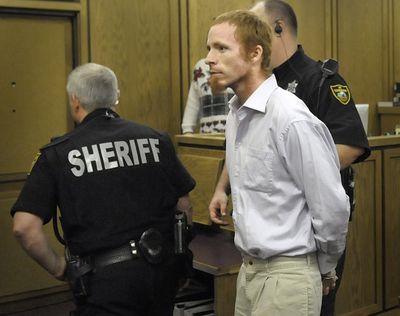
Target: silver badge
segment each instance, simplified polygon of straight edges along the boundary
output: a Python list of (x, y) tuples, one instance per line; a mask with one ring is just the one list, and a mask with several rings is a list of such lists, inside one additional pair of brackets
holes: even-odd
[(288, 84), (287, 91), (288, 91), (294, 94), (296, 93), (296, 88), (298, 84), (298, 83), (295, 79), (293, 82), (289, 83)]

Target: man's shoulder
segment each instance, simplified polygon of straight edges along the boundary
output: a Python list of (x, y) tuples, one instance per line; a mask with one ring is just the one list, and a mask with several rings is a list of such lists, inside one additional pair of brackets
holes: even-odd
[(294, 94), (282, 88), (278, 87), (275, 91), (275, 96), (273, 102), (276, 108), (282, 109), (286, 113), (285, 117), (289, 119), (289, 117), (299, 115), (300, 112), (308, 113), (309, 111), (303, 100)]
[(168, 134), (166, 132), (157, 128), (150, 127), (149, 125), (144, 124), (129, 120), (122, 119), (121, 122), (125, 128), (130, 129), (136, 133), (141, 134), (145, 134), (162, 137), (166, 137), (164, 136)]
[(278, 86), (274, 93), (280, 100), (285, 101), (282, 103), (287, 103), (286, 100), (288, 100), (292, 102), (296, 102), (298, 100), (302, 101), (301, 100), (298, 96), (288, 90), (284, 89), (283, 88)]
[(40, 150), (42, 152), (50, 148), (52, 148), (64, 143), (68, 141), (70, 138), (73, 131), (60, 136), (55, 136), (50, 139), (50, 142), (41, 147)]
[(302, 70), (301, 76), (302, 76), (301, 80), (304, 84), (308, 86), (318, 81), (322, 76), (321, 65), (323, 64), (319, 61), (317, 61), (310, 59), (309, 60), (304, 66)]
[(345, 80), (340, 74), (338, 70), (339, 66), (338, 62), (333, 59), (327, 59), (323, 61), (319, 60), (317, 61), (305, 55), (302, 71), (302, 80), (304, 85), (310, 87), (310, 83), (315, 83), (319, 82), (324, 75), (326, 76), (326, 82), (337, 82), (342, 84), (346, 84)]

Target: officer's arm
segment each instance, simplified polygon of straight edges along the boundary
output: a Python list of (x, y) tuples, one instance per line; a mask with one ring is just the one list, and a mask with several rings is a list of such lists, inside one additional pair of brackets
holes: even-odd
[(348, 167), (360, 156), (365, 152), (365, 149), (363, 148), (340, 144), (336, 144), (336, 147), (340, 162), (340, 169), (342, 170)]
[(64, 257), (57, 255), (50, 246), (44, 232), (42, 219), (37, 216), (30, 213), (19, 211), (15, 213), (13, 221), (13, 233), (15, 237), (25, 251), (46, 270), (57, 279), (62, 281), (66, 265)]
[(192, 206), (190, 201), (189, 194), (186, 195), (181, 197), (180, 197), (177, 204), (177, 209), (181, 211), (185, 212), (185, 213), (187, 217), (187, 223), (190, 225), (192, 225)]

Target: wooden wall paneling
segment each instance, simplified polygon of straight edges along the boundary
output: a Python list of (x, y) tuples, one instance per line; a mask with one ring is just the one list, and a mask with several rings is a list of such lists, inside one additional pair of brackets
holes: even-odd
[[(380, 151), (374, 150), (368, 160), (354, 165), (356, 177), (355, 179), (356, 187), (356, 208), (354, 213), (352, 222), (350, 222), (347, 243), (345, 267), (341, 285), (337, 297), (336, 305), (337, 315), (365, 315), (377, 312), (382, 310), (382, 231), (381, 227), (382, 223), (382, 196), (381, 192), (382, 184), (382, 178), (381, 174), (382, 166), (382, 159)], [(357, 193), (363, 192), (362, 196)]]
[(171, 43), (178, 46), (178, 41), (170, 39), (178, 32), (171, 33), (171, 6), (176, 7), (178, 0), (163, 1), (153, 0), (142, 1), (120, 0), (91, 0), (88, 7), (89, 15), (91, 61), (106, 65), (115, 71), (120, 83), (121, 97), (117, 110), (123, 117), (161, 129), (174, 134), (179, 133), (180, 119), (179, 113), (174, 113), (173, 102), (177, 100), (173, 96), (174, 91), (178, 86), (171, 82), (179, 77), (179, 68), (173, 69), (171, 65), (177, 66), (177, 62), (172, 63), (171, 58), (179, 58), (179, 56), (171, 56), (171, 51), (177, 51), (177, 49), (171, 49)]
[(400, 196), (399, 192), (400, 184), (400, 151), (399, 147), (394, 149), (388, 149), (384, 151), (384, 185), (385, 189), (384, 196), (384, 265), (385, 287), (385, 309), (399, 305), (398, 297), (400, 296), (400, 248), (399, 244), (400, 238)]
[(82, 0), (77, 2), (58, 0), (54, 0), (50, 1), (46, 0), (29, 0), (31, 1), (23, 0), (0, 0), (0, 6), (4, 8), (8, 7), (10, 8), (17, 9), (17, 11), (21, 9), (47, 10), (56, 11), (64, 11), (79, 12), (81, 9), (81, 2), (86, 0)]
[(330, 37), (329, 39), (331, 44), (331, 48), (332, 58), (336, 60), (338, 59), (337, 54), (338, 56), (338, 33), (337, 35), (338, 27), (338, 20), (337, 13), (338, 15), (337, 4), (337, 0), (327, 0), (325, 1), (330, 1), (331, 13), (331, 30)]
[[(388, 0), (383, 2), (383, 6), (384, 26), (383, 24), (384, 32), (383, 36), (384, 40), (384, 45), (387, 49), (387, 60), (382, 67), (385, 67), (386, 78), (383, 78), (383, 80), (387, 81), (387, 94), (390, 98), (382, 100), (387, 101), (392, 100), (393, 91), (394, 75), (394, 47), (395, 41), (394, 37), (395, 19), (397, 19), (396, 14), (393, 12), (394, 2), (393, 0)], [(378, 129), (379, 127), (379, 121), (378, 123)]]
[(89, 37), (87, 3), (88, 0), (80, 0), (80, 8), (74, 21), (76, 30), (75, 36), (74, 40), (76, 48), (74, 54), (75, 52), (75, 61), (74, 59), (75, 66), (89, 62)]
[[(388, 30), (386, 22), (387, 17), (383, 15), (387, 10), (387, 0), (381, 1), (370, 0), (358, 1), (337, 0), (337, 56), (340, 63), (339, 71), (344, 77), (348, 83), (352, 94), (356, 103), (368, 103), (370, 106), (370, 118), (376, 118), (376, 106), (377, 102), (388, 98), (388, 75), (386, 66), (388, 62), (389, 50), (388, 43), (385, 39), (385, 35)], [(373, 119), (369, 123), (373, 135), (379, 135), (377, 120)]]
[(393, 38), (392, 36), (393, 44), (393, 69), (392, 67), (393, 74), (393, 78), (394, 82), (400, 82), (400, 57), (399, 59), (400, 53), (400, 20), (398, 14), (399, 11), (400, 13), (400, 0), (392, 0), (392, 8), (391, 12), (393, 24), (394, 25), (393, 30)]
[[(311, 57), (318, 60), (319, 59), (323, 60), (332, 57), (331, 52), (331, 44), (330, 40), (331, 30), (331, 7), (330, 0), (320, 1), (322, 0), (288, 0), (287, 2), (294, 8), (298, 22), (298, 38), (299, 42), (303, 47), (306, 53)], [(312, 14), (310, 14), (310, 8), (312, 8)]]
[(170, 56), (171, 78), (171, 98), (170, 109), (173, 119), (168, 121), (169, 124), (168, 129), (172, 134), (177, 134), (181, 132), (181, 117), (183, 116), (182, 107), (183, 102), (181, 97), (182, 85), (182, 81), (181, 58), (182, 54), (181, 49), (181, 25), (179, 0), (170, 0)]
[(215, 309), (215, 315), (228, 316), (234, 315), (234, 311), (236, 294), (236, 282), (238, 273), (232, 273), (228, 275), (216, 276), (215, 275), (214, 280), (215, 302), (214, 301)]
[(394, 53), (393, 44), (394, 44), (393, 37), (393, 11), (393, 5), (392, 0), (386, 0), (382, 2), (382, 8), (381, 12), (382, 18), (382, 36), (383, 50), (384, 54), (381, 63), (383, 71), (383, 75), (381, 79), (383, 86), (383, 94), (380, 101), (386, 101), (391, 99), (393, 92), (393, 51)]
[(180, 48), (181, 55), (180, 53), (181, 79), (181, 89), (180, 93), (181, 99), (181, 105), (180, 117), (182, 122), (182, 120), (186, 104), (187, 97), (190, 86), (191, 76), (191, 72), (189, 58), (189, 41), (188, 26), (189, 22), (188, 20), (189, 16), (188, 11), (188, 0), (179, 0), (179, 4), (180, 36), (180, 41), (181, 39)]

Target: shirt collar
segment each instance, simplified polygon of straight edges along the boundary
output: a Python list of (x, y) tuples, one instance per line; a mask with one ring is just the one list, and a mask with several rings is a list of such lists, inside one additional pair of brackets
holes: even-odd
[(236, 111), (240, 109), (238, 108), (247, 108), (255, 110), (264, 113), (266, 112), (266, 106), (269, 99), (273, 91), (278, 87), (276, 79), (274, 73), (258, 86), (258, 87), (250, 96), (241, 107), (240, 106), (238, 97), (236, 95), (229, 100), (229, 105), (230, 109)]
[(109, 108), (100, 108), (91, 112), (85, 116), (85, 117), (79, 125), (83, 125), (96, 118), (102, 116), (110, 118), (118, 118), (119, 116), (118, 114)]

